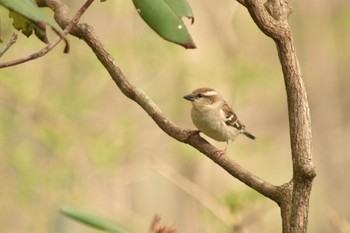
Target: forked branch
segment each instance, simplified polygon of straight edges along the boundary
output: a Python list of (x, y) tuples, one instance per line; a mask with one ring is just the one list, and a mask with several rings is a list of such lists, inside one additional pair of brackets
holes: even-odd
[(292, 232), (306, 232), (308, 220), (309, 200), (312, 186), (312, 182), (316, 174), (312, 161), (311, 121), (306, 90), (303, 81), (300, 67), (295, 49), (291, 31), (287, 19), (291, 13), (292, 9), (285, 0), (269, 0), (263, 4), (262, 0), (239, 0), (247, 9), (254, 21), (263, 33), (272, 38), (276, 44), (284, 79), (287, 97), (289, 118), (290, 136), (293, 166), (293, 179), (289, 184), (290, 193), (283, 200), (280, 204), (283, 224), (283, 232), (287, 233)]

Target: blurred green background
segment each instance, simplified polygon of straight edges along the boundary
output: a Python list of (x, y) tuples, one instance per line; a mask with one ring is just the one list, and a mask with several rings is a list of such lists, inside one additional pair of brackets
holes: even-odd
[[(108, 74), (83, 41), (70, 37), (71, 53), (62, 54), (63, 44), (44, 57), (15, 67), (0, 70), (0, 232), (17, 232), (55, 233), (72, 232), (98, 232), (60, 216), (59, 207), (69, 205), (113, 219), (134, 232), (146, 232), (154, 215), (159, 213), (163, 222), (183, 232), (281, 232), (280, 214), (277, 205), (261, 196), (232, 177), (207, 158), (192, 148), (176, 141), (164, 134), (141, 108), (121, 94)], [(130, 1), (110, 1), (103, 3), (95, 2), (80, 20), (92, 25), (129, 80), (148, 94), (169, 118), (183, 128), (193, 128), (190, 118), (190, 104), (181, 97), (198, 87), (213, 87), (223, 94), (250, 131), (258, 137), (255, 143), (242, 136), (228, 147), (228, 154), (246, 168), (271, 183), (278, 185), (291, 180), (291, 159), (289, 142), (286, 99), (282, 74), (274, 43), (259, 31), (244, 8), (234, 1), (223, 1), (218, 4), (208, 0), (190, 1), (195, 17), (195, 24), (191, 26), (186, 21), (198, 49), (187, 50), (162, 40), (141, 20)], [(293, 31), (296, 47), (308, 93), (312, 115), (314, 159), (318, 174), (314, 182), (310, 208), (309, 233), (350, 232), (349, 140), (350, 122), (349, 64), (350, 46), (350, 2), (346, 0), (330, 1), (322, 0), (304, 1), (292, 1), (294, 11), (289, 20)], [(45, 46), (34, 37), (28, 39), (20, 34), (17, 43), (1, 58), (2, 62), (25, 56)], [(7, 41), (13, 31), (5, 9), (0, 8), (3, 41)], [(72, 16), (83, 1), (67, 1)], [(221, 149), (225, 144), (211, 141)]]

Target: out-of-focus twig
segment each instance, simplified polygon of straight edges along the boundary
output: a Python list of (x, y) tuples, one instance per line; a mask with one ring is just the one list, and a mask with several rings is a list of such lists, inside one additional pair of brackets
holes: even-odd
[(9, 40), (6, 44), (1, 50), (0, 53), (0, 57), (2, 57), (10, 47), (14, 44), (15, 44), (16, 41), (18, 36), (16, 33), (13, 33), (10, 38)]
[(350, 233), (350, 222), (343, 216), (335, 210), (333, 208), (329, 208), (328, 212), (327, 210), (327, 215), (333, 225), (337, 228), (340, 233)]
[(176, 230), (168, 226), (162, 226), (160, 223), (161, 218), (157, 215), (153, 218), (153, 219), (151, 223), (150, 229), (151, 233), (176, 233)]

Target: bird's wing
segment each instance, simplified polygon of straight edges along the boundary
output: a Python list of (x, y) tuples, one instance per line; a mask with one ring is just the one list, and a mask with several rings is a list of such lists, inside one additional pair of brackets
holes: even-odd
[(225, 115), (225, 119), (224, 121), (226, 125), (231, 126), (239, 130), (239, 132), (243, 134), (249, 138), (253, 140), (255, 139), (255, 136), (249, 132), (245, 130), (245, 125), (243, 124), (239, 121), (237, 116), (232, 109), (227, 103), (225, 103), (222, 108), (223, 111)]
[(249, 138), (253, 140), (255, 139), (255, 136), (249, 132), (245, 129), (245, 125), (240, 122), (237, 116), (233, 111), (231, 107), (229, 107), (227, 103), (225, 103), (222, 108), (223, 111), (225, 115), (225, 121), (224, 121), (226, 125), (231, 126), (237, 129), (242, 133)]
[(225, 103), (222, 108), (223, 111), (225, 115), (225, 121), (226, 125), (234, 127), (240, 130), (244, 129), (245, 127), (238, 119), (237, 115), (233, 112), (232, 108), (226, 103)]

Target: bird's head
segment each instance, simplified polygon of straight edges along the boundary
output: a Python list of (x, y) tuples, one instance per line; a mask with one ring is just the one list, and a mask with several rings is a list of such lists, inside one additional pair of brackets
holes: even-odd
[(219, 93), (213, 89), (209, 88), (200, 88), (195, 90), (191, 93), (182, 97), (185, 99), (191, 101), (192, 104), (194, 108), (196, 108), (200, 110), (210, 109), (214, 108), (219, 107), (225, 102)]

